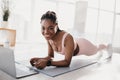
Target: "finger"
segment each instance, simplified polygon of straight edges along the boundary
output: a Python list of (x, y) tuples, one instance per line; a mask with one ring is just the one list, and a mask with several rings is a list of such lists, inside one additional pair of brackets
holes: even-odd
[(30, 62), (33, 67), (36, 62), (38, 58), (32, 58), (30, 61)]
[(35, 63), (31, 60), (30, 59), (30, 63), (33, 67), (35, 65), (32, 63)]
[(35, 67), (38, 69), (43, 69), (43, 67), (39, 64), (35, 64)]
[(36, 62), (35, 64), (34, 62), (34, 65), (37, 69), (40, 65), (40, 62)]
[(31, 62), (29, 63), (33, 66), (36, 64)]
[(30, 61), (32, 64), (34, 62), (36, 58), (32, 58)]
[(44, 68), (40, 66), (36, 69), (42, 69)]

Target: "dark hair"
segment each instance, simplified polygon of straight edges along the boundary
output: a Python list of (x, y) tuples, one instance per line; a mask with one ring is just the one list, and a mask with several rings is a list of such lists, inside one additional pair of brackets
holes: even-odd
[[(52, 22), (57, 24), (58, 25), (56, 13), (52, 11), (47, 11), (46, 13), (42, 15), (41, 20), (41, 21), (45, 19), (50, 19)], [(61, 31), (59, 28), (59, 26), (57, 30), (57, 31)]]

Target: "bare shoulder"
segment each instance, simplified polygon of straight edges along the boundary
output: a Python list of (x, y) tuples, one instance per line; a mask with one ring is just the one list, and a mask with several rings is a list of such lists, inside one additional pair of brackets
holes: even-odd
[(69, 32), (65, 40), (68, 41), (73, 41), (73, 37)]
[[(74, 45), (74, 40), (72, 35), (70, 34), (68, 34), (65, 39), (64, 44), (65, 48), (66, 46), (66, 51), (70, 53), (72, 53), (73, 53)], [(72, 52), (71, 52), (71, 51), (72, 51)]]

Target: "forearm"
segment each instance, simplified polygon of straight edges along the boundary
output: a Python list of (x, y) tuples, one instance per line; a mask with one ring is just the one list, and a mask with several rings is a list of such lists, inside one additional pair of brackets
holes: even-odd
[(64, 67), (68, 67), (70, 65), (70, 61), (64, 60), (56, 61), (52, 60), (51, 62), (51, 66)]
[(40, 59), (42, 59), (48, 61), (48, 60), (52, 60), (54, 58), (50, 56), (46, 56), (46, 57)]

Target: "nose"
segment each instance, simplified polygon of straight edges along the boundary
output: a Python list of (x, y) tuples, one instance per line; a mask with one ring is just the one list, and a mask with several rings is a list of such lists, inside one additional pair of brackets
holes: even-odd
[(44, 33), (47, 34), (48, 32), (47, 28), (46, 30), (45, 28)]

